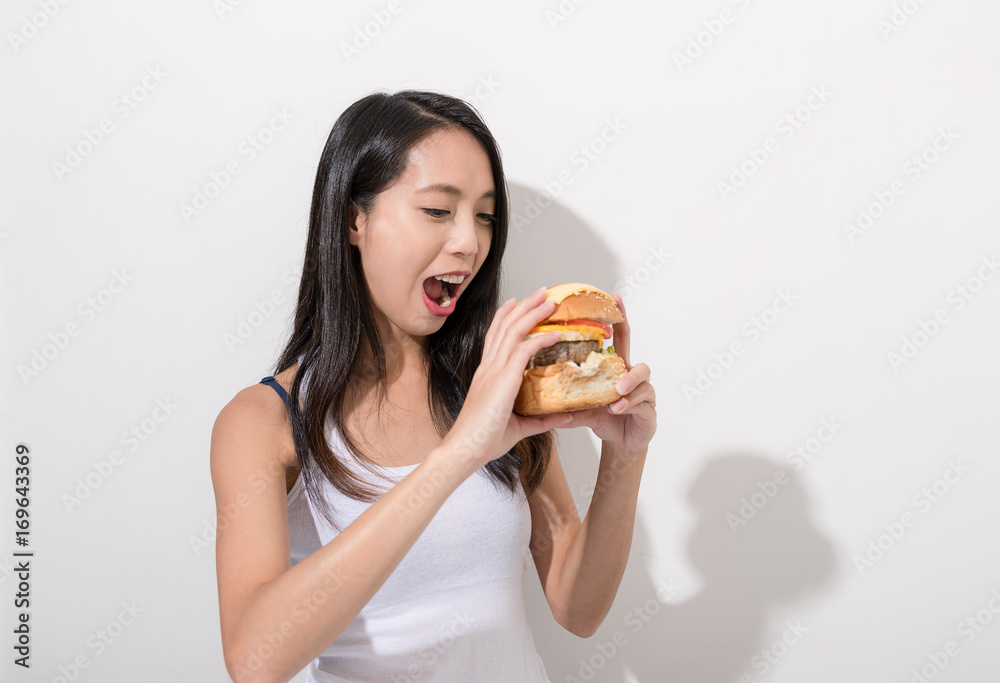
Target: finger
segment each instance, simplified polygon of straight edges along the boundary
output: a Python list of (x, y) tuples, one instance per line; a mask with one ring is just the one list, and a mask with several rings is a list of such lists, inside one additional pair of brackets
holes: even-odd
[[(492, 342), (492, 346), (484, 349), (482, 364), (493, 363), (498, 357), (505, 363), (510, 362), (515, 344), (524, 339), (528, 331), (539, 321), (550, 315), (554, 307), (554, 303), (545, 301), (545, 289), (543, 286), (504, 312), (501, 317), (498, 312), (493, 325), (496, 329)], [(511, 335), (514, 327), (513, 342)]]
[(520, 301), (513, 297), (504, 303), (498, 310), (494, 318), (494, 322), (498, 327), (502, 327), (502, 323), (506, 320), (514, 320), (517, 316), (521, 315), (526, 308), (530, 308), (545, 300), (545, 288), (542, 287)]
[(619, 323), (613, 325), (613, 337), (612, 341), (617, 355), (621, 356), (627, 369), (631, 369), (630, 356), (630, 329), (622, 298), (617, 292), (613, 292), (612, 296), (616, 302), (624, 318), (623, 322)]
[(505, 319), (516, 304), (516, 297), (511, 297), (503, 303), (501, 305), (497, 310), (494, 316), (492, 327), (494, 327)]
[(651, 384), (644, 382), (633, 390), (629, 395), (622, 398), (608, 406), (608, 411), (614, 414), (621, 415), (636, 412), (639, 407), (645, 403), (650, 403), (655, 407), (655, 392)]
[(606, 411), (606, 407), (602, 406), (593, 408), (572, 411), (567, 413), (572, 419), (559, 427), (570, 429), (582, 427), (588, 427), (595, 424), (595, 418), (600, 419), (597, 413), (600, 411)]
[(650, 370), (647, 364), (643, 363), (639, 363), (631, 368), (628, 372), (619, 379), (615, 386), (616, 391), (623, 396), (628, 394), (642, 383), (650, 379)]
[(496, 312), (484, 340), (484, 346), (483, 363), (493, 356), (493, 341), (496, 337), (503, 321), (514, 307), (516, 299), (513, 296), (500, 306)]
[(530, 337), (526, 337), (517, 347), (514, 354), (511, 358), (511, 364), (517, 364), (522, 370), (526, 369), (527, 364), (531, 357), (547, 346), (551, 346), (560, 340), (561, 332), (549, 332), (542, 334), (537, 334)]
[(548, 431), (548, 430), (559, 427), (569, 422), (571, 419), (570, 415), (566, 413), (558, 413), (540, 416), (517, 416), (522, 426), (522, 430), (523, 438)]
[(517, 317), (523, 316), (541, 304), (546, 303), (546, 287), (540, 287), (528, 296), (517, 302), (511, 313), (511, 318), (512, 322)]
[(525, 338), (530, 330), (551, 315), (556, 306), (554, 302), (545, 300), (545, 289), (540, 289), (520, 302), (510, 314), (501, 332), (498, 345), (501, 350), (502, 357), (509, 357), (515, 346)]

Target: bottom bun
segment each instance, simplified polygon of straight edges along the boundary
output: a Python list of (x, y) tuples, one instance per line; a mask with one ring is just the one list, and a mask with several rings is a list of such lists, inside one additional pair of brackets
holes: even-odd
[(622, 397), (614, 388), (619, 378), (627, 372), (623, 359), (619, 356), (599, 353), (595, 351), (582, 364), (562, 363), (535, 367), (524, 371), (521, 387), (514, 403), (513, 411), (520, 415), (539, 415), (579, 410), (608, 405)]

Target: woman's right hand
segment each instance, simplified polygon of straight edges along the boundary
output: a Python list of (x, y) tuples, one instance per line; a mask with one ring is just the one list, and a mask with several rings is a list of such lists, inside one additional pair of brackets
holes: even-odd
[(572, 418), (566, 413), (538, 416), (521, 416), (513, 413), (513, 404), (521, 385), (524, 371), (531, 357), (541, 349), (554, 344), (559, 338), (558, 331), (526, 338), (529, 331), (554, 312), (555, 303), (545, 300), (545, 288), (541, 288), (516, 304), (511, 298), (498, 309), (485, 338), (482, 360), (474, 375), (463, 406), (454, 425), (443, 442), (456, 450), (460, 457), (467, 458), (479, 467), (505, 454), (520, 440), (569, 422)]

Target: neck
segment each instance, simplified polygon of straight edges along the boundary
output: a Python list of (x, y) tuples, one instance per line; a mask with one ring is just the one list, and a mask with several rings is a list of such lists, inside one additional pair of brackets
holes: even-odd
[[(416, 338), (404, 334), (403, 338), (383, 338), (383, 349), (385, 358), (387, 381), (390, 385), (402, 378), (416, 376), (426, 377), (426, 337)], [(374, 382), (376, 378), (374, 355), (368, 340), (362, 335), (361, 344), (352, 369), (352, 374), (357, 380)]]

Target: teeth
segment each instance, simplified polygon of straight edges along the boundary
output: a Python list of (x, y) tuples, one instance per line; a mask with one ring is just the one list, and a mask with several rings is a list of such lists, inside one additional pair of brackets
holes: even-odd
[(443, 292), (443, 296), (439, 305), (443, 308), (447, 308), (451, 301), (450, 294), (446, 288)]
[(434, 276), (436, 279), (453, 284), (459, 284), (463, 282), (466, 276), (460, 275), (443, 275), (441, 276)]

